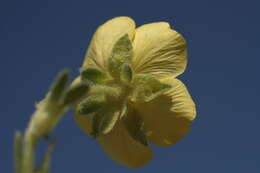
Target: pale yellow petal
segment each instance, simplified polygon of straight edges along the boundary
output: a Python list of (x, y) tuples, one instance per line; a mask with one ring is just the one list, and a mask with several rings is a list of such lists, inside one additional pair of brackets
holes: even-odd
[(92, 136), (90, 135), (92, 131), (92, 126), (91, 122), (92, 120), (93, 114), (83, 116), (78, 114), (75, 112), (74, 111), (74, 116), (73, 116), (76, 123), (87, 135)]
[[(137, 142), (133, 139), (130, 136), (123, 125), (122, 122), (119, 121), (115, 126), (112, 131), (105, 135), (103, 135), (97, 138), (98, 141), (103, 149), (111, 158), (113, 160), (126, 166), (130, 168), (137, 168), (142, 166), (147, 163), (152, 159), (153, 155), (152, 150), (147, 146), (145, 146)], [(78, 115), (74, 115), (75, 119), (75, 120), (78, 125), (83, 131), (89, 135), (90, 135), (91, 131), (91, 122), (93, 115), (87, 116), (89, 117), (85, 117)]]
[(145, 146), (131, 138), (129, 134), (126, 130), (122, 123), (123, 122), (119, 122), (109, 134), (99, 137), (98, 140), (99, 141), (101, 146), (108, 155), (115, 161), (124, 165), (125, 165), (130, 168), (137, 168), (142, 166), (147, 163), (152, 159), (153, 155), (152, 150), (147, 146)]
[(139, 112), (143, 118), (146, 132), (148, 139), (153, 143), (160, 146), (168, 146), (172, 145), (176, 143), (185, 136), (186, 136), (189, 131), (191, 126), (191, 121), (196, 117), (196, 112), (195, 105), (186, 88), (180, 80), (176, 79), (171, 79), (171, 81), (168, 80), (167, 82), (172, 85), (172, 88), (164, 93), (163, 95), (156, 98), (150, 102), (147, 103), (137, 104), (134, 105)]
[(107, 61), (109, 57), (111, 54), (112, 49), (116, 41), (123, 36), (123, 35), (128, 34), (129, 38), (132, 40), (134, 36), (135, 27), (135, 23), (131, 18), (127, 17), (117, 17), (110, 20), (109, 20), (98, 28), (94, 35), (92, 39), (89, 47), (87, 51), (83, 65), (83, 67), (93, 67), (100, 68), (104, 70), (107, 68)]
[(143, 73), (150, 74), (154, 75), (158, 77), (172, 76), (174, 77), (180, 74), (185, 70), (187, 62), (187, 55), (186, 44), (185, 40), (179, 33), (172, 29), (171, 29), (169, 24), (165, 22), (160, 22), (156, 23), (153, 23), (140, 26), (142, 27), (137, 28), (133, 44), (134, 55), (133, 62), (134, 69), (136, 73)]

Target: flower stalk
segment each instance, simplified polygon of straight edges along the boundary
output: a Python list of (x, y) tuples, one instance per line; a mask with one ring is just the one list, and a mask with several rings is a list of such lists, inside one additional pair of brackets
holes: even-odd
[(70, 105), (77, 101), (82, 95), (87, 92), (89, 88), (87, 84), (80, 83), (74, 86), (66, 87), (69, 77), (69, 71), (62, 71), (58, 76), (54, 82), (52, 86), (46, 95), (47, 96), (36, 105), (36, 109), (32, 116), (27, 128), (25, 131), (24, 138), (20, 132), (16, 132), (15, 139), (15, 165), (16, 173), (47, 173), (50, 166), (51, 154), (52, 149), (53, 151), (53, 143), (50, 143), (48, 147), (42, 162), (40, 166), (36, 167), (34, 162), (35, 158), (36, 150), (37, 143), (44, 137), (48, 136), (56, 126), (63, 116), (67, 111)]

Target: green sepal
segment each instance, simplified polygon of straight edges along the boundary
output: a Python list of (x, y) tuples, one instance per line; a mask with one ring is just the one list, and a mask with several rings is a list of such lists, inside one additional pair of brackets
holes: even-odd
[(92, 119), (92, 124), (91, 122), (92, 126), (92, 130), (90, 135), (94, 138), (97, 138), (99, 135), (99, 126), (102, 119), (104, 115), (102, 112), (98, 112), (96, 113), (95, 113)]
[(132, 81), (133, 75), (133, 71), (130, 65), (128, 64), (123, 64), (120, 72), (120, 78), (123, 83), (128, 84)]
[(81, 71), (81, 76), (82, 80), (86, 80), (90, 81), (94, 83), (105, 83), (110, 80), (112, 79), (104, 72), (96, 68), (86, 68)]
[(59, 73), (52, 85), (49, 92), (49, 99), (52, 101), (59, 101), (62, 96), (63, 96), (66, 86), (67, 82), (68, 83), (70, 72), (67, 70), (63, 70), (63, 71)]
[(109, 111), (105, 113), (104, 114), (99, 125), (98, 133), (101, 134), (106, 134), (110, 132), (112, 130), (116, 123), (119, 117), (119, 113), (117, 112)]
[(92, 95), (92, 94), (95, 95), (104, 95), (108, 98), (117, 99), (119, 96), (120, 98), (121, 90), (119, 87), (114, 86), (98, 85), (94, 85), (96, 86), (92, 87), (89, 93)]
[(122, 119), (125, 115), (126, 116), (128, 112), (128, 108), (127, 104), (124, 104), (121, 109), (120, 113), (120, 117), (118, 118)]
[(74, 86), (73, 86), (66, 91), (64, 99), (64, 103), (65, 105), (72, 104), (76, 102), (80, 99), (85, 95), (86, 95), (89, 90), (89, 85), (83, 82), (82, 82), (78, 84)]
[(120, 38), (119, 39), (115, 44), (112, 50), (112, 53), (108, 60), (108, 69), (110, 73), (114, 78), (119, 79), (120, 75), (121, 68), (124, 63), (129, 63), (130, 65), (133, 54), (133, 49), (131, 40), (129, 38), (128, 34), (126, 34)]
[(109, 111), (104, 110), (104, 111), (96, 113), (93, 117), (92, 120), (92, 129), (91, 136), (95, 138), (99, 137), (100, 135), (104, 135), (108, 133), (112, 130), (119, 118), (119, 114), (120, 113), (107, 110)]
[(15, 170), (16, 173), (22, 173), (22, 169), (23, 153), (23, 139), (22, 135), (20, 131), (17, 131), (15, 134), (14, 149), (14, 150)]
[(101, 110), (104, 105), (106, 101), (105, 96), (100, 94), (101, 95), (91, 95), (87, 97), (83, 100), (81, 101), (77, 107), (77, 112), (82, 115), (91, 113), (96, 112), (100, 110)]
[(125, 127), (131, 137), (138, 142), (146, 146), (148, 145), (144, 130), (144, 123), (141, 117), (138, 113), (137, 111), (132, 108), (131, 108), (127, 110), (127, 114), (124, 116), (123, 116), (122, 120)]
[(148, 102), (152, 100), (166, 91), (171, 88), (171, 85), (164, 83), (161, 82), (154, 77), (150, 75), (139, 75), (135, 77), (134, 82), (134, 87), (135, 85), (134, 91), (132, 97), (132, 101), (137, 102)]

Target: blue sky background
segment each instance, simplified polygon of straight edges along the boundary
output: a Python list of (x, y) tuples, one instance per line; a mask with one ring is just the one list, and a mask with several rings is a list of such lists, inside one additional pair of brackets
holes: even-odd
[[(73, 78), (78, 75), (78, 70), (83, 60), (84, 54), (93, 33), (98, 26), (110, 18), (123, 15), (132, 17), (138, 25), (159, 21), (167, 21), (186, 38), (189, 52), (189, 63), (186, 72), (180, 77), (186, 84), (197, 105), (198, 116), (193, 125), (191, 133), (175, 146), (167, 148), (152, 146), (155, 152), (154, 159), (147, 165), (139, 169), (131, 170), (110, 160), (94, 140), (84, 135), (74, 123), (71, 112), (67, 113), (52, 135), (58, 137), (58, 143), (53, 154), (53, 159), (51, 172), (55, 173), (108, 172), (141, 172), (158, 173), (159, 171), (185, 173), (193, 172), (230, 173), (260, 173), (260, 143), (259, 134), (260, 106), (259, 102), (260, 94), (259, 68), (260, 62), (259, 52), (260, 26), (259, 20), (260, 12), (260, 1), (256, 0), (241, 1), (237, 0), (225, 0), (211, 1), (207, 0), (187, 1), (164, 0), (156, 1), (141, 0), (123, 1), (95, 1), (79, 0), (75, 1), (63, 0), (50, 1), (52, 0), (39, 1), (3, 0), (0, 4), (0, 74), (1, 78), (0, 103), (1, 107), (0, 116), (0, 173), (13, 172), (12, 148), (14, 131), (19, 130), (24, 130), (34, 109), (34, 103), (43, 97), (55, 75), (62, 69), (66, 67), (71, 69)], [(41, 154), (45, 144), (41, 144)]]

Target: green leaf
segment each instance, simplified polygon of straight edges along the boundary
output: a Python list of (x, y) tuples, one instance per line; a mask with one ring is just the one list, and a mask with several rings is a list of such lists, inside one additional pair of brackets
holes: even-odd
[(106, 134), (110, 132), (112, 130), (116, 123), (119, 117), (119, 113), (117, 112), (109, 111), (105, 113), (104, 114), (101, 121), (99, 125), (99, 129), (98, 130), (99, 134)]
[(81, 76), (83, 80), (88, 80), (95, 83), (104, 83), (110, 80), (109, 76), (107, 74), (96, 68), (86, 68), (81, 71)]
[(132, 108), (130, 108), (127, 113), (123, 118), (123, 123), (130, 136), (135, 140), (140, 143), (146, 146), (148, 145), (144, 130), (144, 123), (141, 117), (137, 111)]
[(128, 63), (131, 64), (131, 60), (133, 56), (133, 52), (132, 43), (127, 33), (126, 35), (122, 36), (115, 44), (113, 48), (112, 53), (109, 59), (108, 60), (108, 69), (111, 75), (117, 79), (119, 79), (120, 75), (121, 68), (124, 63)]
[(100, 110), (101, 110), (104, 105), (106, 100), (104, 95), (90, 95), (90, 96), (86, 98), (82, 101), (79, 104), (77, 108), (77, 112), (82, 115), (91, 113), (96, 112)]
[(132, 80), (133, 76), (133, 72), (131, 66), (128, 64), (123, 64), (122, 68), (121, 69), (120, 77), (121, 81), (122, 81), (126, 84), (129, 84)]
[(139, 75), (135, 77), (134, 82), (134, 87), (135, 85), (134, 91), (132, 96), (132, 100), (136, 102), (148, 102), (160, 95), (164, 93), (166, 91), (171, 88), (171, 85), (163, 83), (158, 80), (154, 77), (149, 75)]
[(70, 72), (67, 70), (62, 70), (64, 71), (60, 72), (53, 83), (51, 89), (50, 87), (50, 92), (49, 99), (52, 101), (59, 101), (61, 97), (64, 93), (66, 86), (67, 83), (69, 78)]
[(22, 169), (23, 153), (23, 139), (21, 134), (20, 131), (17, 131), (15, 134), (14, 150), (14, 154), (15, 166), (15, 172), (18, 173), (22, 173)]
[(64, 103), (65, 105), (69, 104), (73, 104), (74, 103), (80, 99), (85, 95), (86, 95), (89, 90), (89, 85), (86, 85), (88, 84), (81, 82), (83, 83), (76, 84), (78, 85), (73, 86), (66, 91), (64, 99)]

